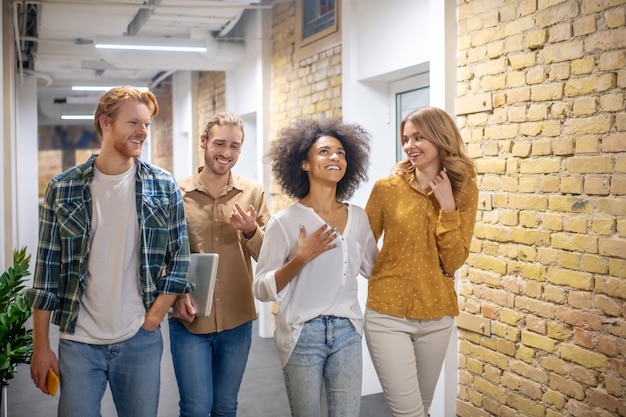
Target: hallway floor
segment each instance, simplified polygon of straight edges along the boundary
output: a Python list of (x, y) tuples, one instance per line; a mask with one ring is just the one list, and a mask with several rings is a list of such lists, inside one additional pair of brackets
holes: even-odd
[[(290, 413), (279, 359), (272, 339), (259, 338), (256, 323), (253, 328), (253, 340), (250, 355), (239, 396), (238, 417), (289, 417)], [(35, 387), (31, 380), (28, 366), (21, 364), (15, 377), (10, 383), (8, 391), (8, 417), (56, 417), (58, 397), (50, 397), (43, 394)], [(159, 413), (157, 417), (178, 417), (178, 393), (170, 355), (168, 327), (166, 323), (163, 327), (164, 349), (161, 370), (161, 387)], [(381, 393), (362, 397), (360, 417), (389, 417), (390, 414)], [(108, 389), (102, 404), (102, 417), (116, 417), (116, 412)], [(52, 326), (51, 340), (55, 334), (56, 326)], [(58, 343), (58, 339), (51, 342)]]

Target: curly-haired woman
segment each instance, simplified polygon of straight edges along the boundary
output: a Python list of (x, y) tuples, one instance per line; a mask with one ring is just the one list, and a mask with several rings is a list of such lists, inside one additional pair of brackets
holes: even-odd
[(264, 243), (259, 257), (253, 289), (255, 296), (263, 301), (280, 301), (275, 334), (275, 342), (281, 359), (292, 415), (300, 417), (320, 416), (322, 384), (326, 387), (329, 416), (355, 417), (359, 416), (362, 376), (362, 340), (363, 318), (357, 297), (359, 273), (366, 278), (371, 272), (378, 250), (364, 209), (343, 201), (353, 194), (360, 182), (366, 179), (369, 160), (369, 134), (358, 125), (344, 123), (338, 119), (315, 120), (299, 119), (292, 125), (282, 130), (268, 152), (274, 176), (287, 194), (298, 201), (271, 218), (267, 225)]
[(401, 142), (407, 158), (397, 164), (391, 175), (376, 182), (365, 207), (376, 239), (384, 236), (381, 251), (368, 282), (368, 296), (365, 315), (365, 333), (369, 350), (387, 402), (394, 416), (422, 417), (428, 412), (449, 341), (453, 324), (453, 317), (459, 314), (457, 296), (454, 286), (454, 273), (467, 259), (475, 221), (478, 196), (475, 164), (465, 153), (463, 141), (453, 119), (441, 109), (429, 107), (415, 110), (403, 119), (400, 126)]

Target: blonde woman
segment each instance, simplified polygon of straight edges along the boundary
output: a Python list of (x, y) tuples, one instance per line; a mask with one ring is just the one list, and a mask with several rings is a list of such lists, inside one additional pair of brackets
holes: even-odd
[(457, 296), (454, 286), (454, 273), (467, 259), (476, 216), (478, 194), (475, 164), (465, 153), (462, 139), (453, 119), (441, 109), (428, 107), (415, 110), (403, 119), (400, 126), (401, 142), (407, 158), (395, 165), (391, 175), (376, 181), (366, 206), (366, 210), (376, 241), (384, 235), (381, 251), (369, 281), (365, 318), (365, 334), (371, 356), (388, 404), (394, 416), (420, 417), (427, 414), (446, 352), (455, 316), (459, 314)]

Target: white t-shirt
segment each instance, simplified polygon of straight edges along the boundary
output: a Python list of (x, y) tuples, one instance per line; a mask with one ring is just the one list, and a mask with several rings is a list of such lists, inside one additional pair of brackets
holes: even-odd
[(360, 335), (363, 329), (363, 317), (358, 298), (358, 274), (368, 278), (373, 268), (378, 252), (377, 244), (371, 230), (367, 215), (361, 207), (348, 204), (348, 219), (344, 232), (335, 239), (337, 247), (323, 253), (305, 265), (279, 294), (276, 289), (275, 272), (295, 255), (300, 233), (299, 224), (304, 225), (308, 236), (326, 223), (312, 208), (296, 203), (273, 216), (267, 224), (263, 243), (258, 260), (253, 288), (254, 295), (262, 301), (279, 301), (280, 305), (274, 338), (283, 367), (286, 364), (298, 340), (303, 324), (307, 321), (321, 315), (330, 315), (349, 319)]
[(92, 197), (92, 215), (91, 244), (87, 280), (82, 298), (74, 335), (60, 333), (61, 338), (92, 344), (108, 344), (121, 342), (134, 336), (144, 322), (146, 312), (140, 294), (139, 273), (138, 269), (139, 227), (136, 208), (135, 183), (136, 164), (131, 169), (124, 173), (116, 175), (106, 175), (94, 168), (94, 178), (90, 189)]

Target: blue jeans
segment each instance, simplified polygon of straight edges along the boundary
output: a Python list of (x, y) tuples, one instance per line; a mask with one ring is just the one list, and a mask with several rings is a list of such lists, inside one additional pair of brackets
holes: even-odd
[(330, 316), (321, 316), (306, 322), (302, 330), (294, 350), (283, 370), (292, 416), (297, 417), (320, 417), (322, 409), (320, 401), (323, 383), (327, 389), (328, 417), (358, 417), (360, 409), (362, 378), (362, 337), (356, 331), (348, 319)]
[(160, 365), (163, 348), (163, 342), (160, 327), (155, 331), (150, 331), (140, 328), (132, 338), (119, 343), (104, 345), (88, 344), (61, 339), (59, 343), (60, 391), (58, 417), (101, 417), (101, 403), (108, 381), (117, 412), (119, 417), (157, 417), (160, 385)]
[(180, 417), (235, 417), (238, 403), (237, 399), (248, 357), (252, 338), (252, 322), (245, 323), (233, 329), (207, 334), (194, 334), (188, 331), (178, 319), (169, 318), (171, 354), (180, 395)]

